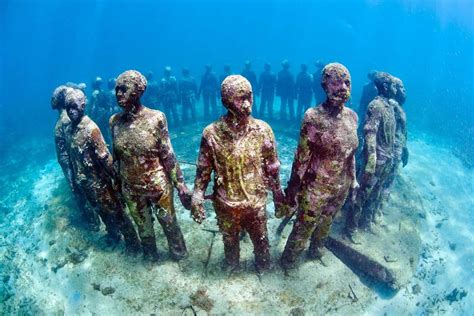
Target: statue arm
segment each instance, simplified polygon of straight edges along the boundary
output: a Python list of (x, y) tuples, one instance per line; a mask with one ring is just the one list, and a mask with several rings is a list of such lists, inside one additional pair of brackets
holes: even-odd
[(204, 195), (211, 178), (212, 169), (213, 169), (212, 153), (212, 149), (209, 145), (204, 135), (201, 140), (199, 155), (198, 158), (196, 174), (194, 188), (194, 192), (192, 198), (192, 204), (191, 209), (193, 218), (196, 222), (201, 223), (205, 218), (205, 213), (203, 205), (204, 203)]
[(309, 166), (312, 154), (311, 151), (311, 143), (313, 143), (315, 139), (315, 127), (311, 126), (308, 120), (307, 115), (305, 115), (300, 133), (300, 136), (298, 146), (295, 155), (290, 178), (286, 190), (287, 201), (292, 205), (296, 205), (296, 195), (301, 185), (304, 176)]

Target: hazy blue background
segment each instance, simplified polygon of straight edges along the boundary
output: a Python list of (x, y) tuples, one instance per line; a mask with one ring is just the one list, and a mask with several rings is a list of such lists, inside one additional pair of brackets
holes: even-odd
[(244, 60), (253, 60), (253, 67), (259, 74), (265, 61), (271, 61), (274, 71), (278, 71), (281, 59), (288, 58), (296, 75), (302, 62), (308, 63), (313, 73), (315, 60), (338, 61), (346, 65), (352, 73), (354, 106), (358, 104), (359, 96), (369, 70), (375, 69), (389, 71), (404, 80), (408, 93), (406, 108), (411, 129), (422, 129), (455, 138), (466, 149), (472, 148), (474, 117), (472, 113), (473, 97), (473, 1), (416, 1), (132, 1), (16, 1), (0, 0), (0, 130), (2, 134), (0, 152), (5, 150), (12, 136), (51, 135), (57, 114), (50, 110), (50, 96), (56, 86), (67, 81), (90, 83), (97, 74), (106, 79), (132, 68), (145, 72), (152, 69), (158, 78), (164, 65), (171, 65), (178, 76), (182, 66), (188, 66), (196, 77), (200, 77), (205, 63), (212, 63), (216, 72), (220, 74), (224, 63), (230, 63), (234, 71), (241, 71)]

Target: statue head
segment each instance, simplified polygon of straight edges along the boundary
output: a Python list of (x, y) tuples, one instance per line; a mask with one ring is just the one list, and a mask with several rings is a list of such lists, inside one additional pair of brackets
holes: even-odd
[(65, 94), (67, 88), (69, 88), (65, 85), (61, 85), (54, 89), (51, 99), (51, 106), (53, 110), (58, 110), (65, 109)]
[(92, 82), (91, 86), (93, 90), (100, 90), (102, 85), (102, 81), (103, 82), (101, 77), (97, 76)]
[(68, 116), (73, 124), (77, 124), (81, 119), (84, 115), (85, 108), (87, 100), (85, 94), (81, 90), (72, 88), (67, 88), (65, 95), (65, 101), (66, 111)]
[(394, 82), (395, 84), (395, 88), (396, 92), (394, 98), (399, 104), (399, 105), (403, 105), (405, 103), (406, 99), (406, 91), (402, 80), (397, 77), (393, 77)]
[(221, 85), (221, 90), (222, 102), (225, 107), (233, 114), (238, 117), (246, 117), (250, 115), (252, 110), (253, 98), (252, 88), (250, 82), (244, 77), (240, 75), (231, 75), (226, 77), (223, 81)]
[(396, 93), (395, 81), (393, 76), (386, 72), (385, 72), (380, 71), (375, 74), (374, 79), (374, 83), (378, 91), (379, 96), (381, 96), (387, 98), (394, 98)]
[(132, 106), (138, 104), (142, 95), (145, 91), (147, 86), (147, 81), (145, 77), (139, 72), (135, 70), (128, 70), (119, 75), (117, 79), (115, 89), (117, 101), (120, 106), (126, 111), (130, 110)]
[(321, 78), (321, 85), (325, 92), (326, 92), (328, 101), (333, 104), (343, 104), (349, 100), (351, 93), (351, 77), (349, 72), (347, 68), (343, 65), (339, 63), (330, 63), (323, 68)]

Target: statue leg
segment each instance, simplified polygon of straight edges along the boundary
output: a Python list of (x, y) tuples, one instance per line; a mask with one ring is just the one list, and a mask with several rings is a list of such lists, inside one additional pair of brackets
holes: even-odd
[(146, 199), (136, 196), (130, 196), (125, 196), (126, 201), (130, 214), (134, 221), (138, 229), (138, 234), (140, 238), (145, 260), (152, 261), (158, 261), (158, 253), (156, 245), (156, 239), (153, 224), (153, 219), (150, 204)]
[(265, 213), (265, 207), (260, 209), (253, 209), (247, 214), (242, 222), (243, 226), (248, 233), (254, 247), (255, 263), (256, 269), (259, 271), (265, 270), (270, 268), (270, 254), (269, 249), (270, 247), (268, 238), (267, 225), (267, 219)]
[(155, 214), (164, 232), (167, 239), (169, 251), (172, 259), (177, 261), (186, 258), (188, 254), (183, 235), (179, 226), (175, 212), (173, 201), (173, 193), (172, 189), (170, 194), (161, 197), (160, 201), (154, 206)]
[(217, 223), (222, 234), (223, 238), (225, 259), (225, 263), (229, 268), (234, 269), (239, 267), (240, 251), (239, 238), (239, 234), (241, 230), (240, 224), (240, 220), (235, 218), (231, 215), (221, 210), (215, 205), (216, 212), (217, 218)]

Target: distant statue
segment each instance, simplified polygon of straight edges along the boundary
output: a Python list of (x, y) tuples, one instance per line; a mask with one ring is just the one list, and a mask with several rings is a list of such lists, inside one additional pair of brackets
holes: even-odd
[(195, 78), (191, 76), (188, 68), (183, 68), (182, 73), (182, 77), (179, 83), (179, 98), (181, 103), (183, 107), (183, 112), (182, 114), (183, 122), (190, 122), (188, 121), (196, 122), (196, 106), (195, 106), (198, 90)]
[(75, 188), (79, 191), (79, 195), (85, 197), (90, 205), (96, 210), (106, 227), (107, 233), (106, 240), (109, 245), (117, 244), (123, 234), (127, 252), (136, 253), (140, 246), (139, 241), (132, 223), (125, 213), (121, 202), (114, 191), (112, 182), (113, 176), (112, 159), (99, 128), (84, 112), (86, 103), (86, 97), (82, 91), (75, 89), (69, 89), (66, 94), (65, 101), (67, 114), (72, 123), (67, 127), (68, 141), (68, 148)]
[(207, 119), (217, 116), (217, 106), (216, 102), (218, 95), (218, 84), (216, 75), (212, 71), (212, 67), (208, 64), (205, 68), (205, 72), (202, 76), (200, 85), (198, 93), (198, 99), (202, 94), (204, 109), (204, 118)]
[(298, 102), (296, 116), (298, 119), (302, 118), (305, 111), (310, 107), (311, 103), (312, 96), (313, 90), (313, 76), (307, 72), (307, 65), (302, 63), (301, 68), (301, 72), (297, 75), (295, 89), (296, 95)]
[(110, 143), (110, 134), (108, 128), (108, 121), (110, 116), (111, 110), (107, 101), (106, 90), (105, 92), (102, 88), (103, 81), (101, 77), (96, 77), (92, 83), (92, 87), (93, 91), (91, 96), (90, 107), (90, 116), (97, 124), (108, 143)]
[(293, 164), (290, 179), (286, 190), (286, 199), (290, 210), (296, 210), (296, 220), (280, 260), (281, 265), (285, 270), (294, 268), (297, 260), (307, 243), (308, 239), (311, 239), (308, 253), (308, 257), (313, 259), (322, 257), (321, 250), (329, 233), (333, 218), (343, 205), (350, 189), (358, 186), (355, 174), (355, 153), (358, 143), (356, 131), (357, 127), (357, 115), (350, 109), (344, 106), (350, 97), (351, 87), (351, 78), (348, 69), (339, 63), (332, 63), (325, 66), (322, 72), (322, 85), (327, 95), (326, 101), (316, 107), (312, 107), (306, 111), (301, 128), (300, 137)]
[(74, 171), (70, 159), (67, 140), (70, 138), (67, 134), (71, 122), (66, 112), (65, 101), (66, 92), (73, 89), (65, 85), (61, 85), (54, 90), (51, 101), (52, 110), (58, 110), (59, 116), (54, 129), (55, 142), (57, 159), (69, 186), (74, 196), (76, 202), (86, 226), (92, 230), (97, 231), (100, 229), (100, 220), (97, 214), (85, 203), (86, 199), (77, 187), (74, 177)]
[[(110, 78), (107, 83), (107, 89), (106, 94), (107, 106), (110, 110), (110, 112), (108, 116), (111, 117), (112, 115), (121, 111), (120, 107), (119, 107), (115, 97), (115, 91), (116, 79), (114, 78)], [(109, 128), (107, 123), (107, 125), (107, 131)]]
[(273, 103), (275, 94), (276, 84), (276, 76), (271, 70), (271, 65), (268, 63), (264, 63), (264, 71), (260, 74), (258, 90), (261, 96), (260, 103), (260, 110), (256, 111), (259, 116), (264, 118), (266, 109), (268, 112), (268, 119), (273, 120)]
[(324, 67), (325, 66), (323, 62), (319, 60), (315, 62), (315, 71), (313, 74), (313, 91), (315, 99), (315, 104), (318, 105), (325, 101), (326, 97), (326, 95), (321, 85), (321, 74)]
[(251, 69), (251, 62), (248, 60), (246, 60), (244, 64), (244, 68), (241, 73), (241, 75), (249, 81), (251, 85), (256, 91), (256, 93), (254, 94), (258, 95), (258, 88), (257, 90), (258, 85), (257, 76), (255, 72)]
[(221, 84), (227, 76), (232, 75), (231, 67), (230, 64), (225, 64), (223, 68), (223, 73), (220, 75), (218, 84)]
[(164, 68), (164, 75), (160, 82), (159, 95), (160, 101), (165, 114), (168, 119), (172, 120), (173, 125), (179, 125), (178, 104), (178, 85), (176, 77), (171, 75), (172, 69), (168, 66)]
[(407, 123), (406, 114), (402, 106), (406, 100), (406, 91), (403, 82), (399, 78), (395, 77), (393, 78), (395, 85), (396, 93), (393, 99), (389, 99), (389, 103), (393, 106), (396, 124), (395, 138), (394, 141), (394, 162), (386, 183), (385, 187), (388, 191), (397, 175), (398, 168), (401, 162), (403, 167), (407, 166), (409, 154), (407, 146)]
[[(163, 104), (162, 105), (160, 98), (159, 100), (160, 94), (160, 85), (155, 79), (154, 73), (152, 71), (148, 71), (145, 76), (147, 80), (147, 88), (143, 96), (143, 104), (152, 109), (158, 109), (162, 108)], [(114, 99), (115, 97), (115, 90), (114, 92)]]
[(154, 262), (158, 260), (158, 255), (153, 224), (153, 215), (155, 215), (162, 227), (168, 242), (169, 251), (173, 260), (179, 260), (187, 257), (187, 251), (182, 233), (178, 224), (173, 199), (173, 187), (177, 189), (180, 200), (185, 208), (190, 209), (191, 195), (184, 181), (183, 175), (175, 156), (170, 140), (166, 118), (162, 112), (150, 109), (141, 104), (140, 100), (146, 88), (147, 83), (145, 77), (137, 71), (130, 70), (123, 73), (118, 77), (116, 85), (116, 94), (117, 100), (123, 111), (113, 116), (110, 121), (113, 139), (113, 145), (114, 165), (117, 183), (117, 189), (123, 196), (132, 217), (138, 229), (145, 260), (149, 262)]
[(358, 172), (358, 179), (360, 186), (357, 191), (353, 193), (355, 198), (346, 220), (346, 229), (349, 236), (354, 241), (354, 233), (358, 227), (367, 228), (375, 221), (375, 217), (380, 206), (384, 186), (392, 168), (394, 161), (394, 146), (396, 127), (394, 108), (389, 100), (395, 96), (396, 92), (395, 82), (390, 74), (383, 72), (378, 72), (373, 79), (379, 94), (369, 104), (364, 124), (364, 138), (363, 157), (360, 170)]
[(239, 232), (244, 231), (248, 232), (253, 244), (257, 271), (262, 271), (270, 267), (270, 259), (266, 212), (267, 190), (272, 190), (276, 210), (278, 211), (284, 199), (279, 180), (279, 163), (274, 136), (271, 127), (264, 122), (251, 117), (253, 99), (252, 88), (248, 80), (239, 75), (231, 75), (224, 80), (221, 86), (222, 102), (229, 112), (204, 129), (201, 142), (192, 201), (192, 216), (199, 224), (204, 220), (206, 215), (203, 206), (206, 189), (211, 179), (211, 174), (214, 174), (214, 184), (212, 198), (219, 228), (223, 236), (225, 259), (226, 266), (231, 269), (239, 268)]
[(280, 120), (284, 121), (288, 119), (293, 122), (295, 117), (294, 108), (295, 86), (294, 78), (289, 69), (291, 67), (287, 59), (282, 62), (282, 70), (278, 73), (276, 89), (276, 93), (280, 98), (281, 102), (280, 111)]

